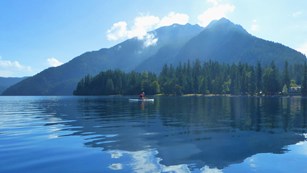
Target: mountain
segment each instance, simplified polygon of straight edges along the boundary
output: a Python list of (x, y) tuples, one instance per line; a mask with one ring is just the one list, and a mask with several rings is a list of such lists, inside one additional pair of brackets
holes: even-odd
[(276, 43), (255, 37), (250, 34), (239, 25), (234, 24), (230, 21), (224, 18), (220, 19), (220, 20), (211, 22), (202, 32), (190, 40), (178, 53), (173, 63), (183, 61), (192, 60), (197, 58), (203, 61), (209, 60), (213, 60), (226, 63), (237, 63), (239, 62), (251, 64), (255, 64), (259, 62), (266, 65), (274, 61), (278, 67), (282, 67), (287, 60), (291, 64), (304, 63), (306, 58), (302, 53), (278, 43)]
[(6, 89), (11, 86), (25, 79), (27, 77), (0, 77), (0, 93), (1, 93)]
[(137, 66), (136, 66), (135, 70), (140, 72), (143, 71), (150, 71), (158, 73), (161, 69), (164, 64), (166, 64), (173, 63), (173, 59), (178, 51), (192, 38), (200, 33), (203, 29), (203, 28), (197, 25), (189, 25), (191, 24), (181, 25), (175, 24), (169, 27), (164, 27), (160, 28), (153, 32), (155, 32), (158, 36), (159, 34), (159, 42), (160, 40), (163, 44), (164, 43), (155, 54), (149, 57), (144, 61)]
[(128, 72), (133, 70), (138, 71), (150, 71), (158, 73), (164, 64), (172, 64), (176, 65), (180, 62), (192, 61), (196, 59), (203, 61), (212, 60), (227, 63), (241, 63), (255, 64), (260, 61), (265, 66), (273, 61), (281, 68), (286, 60), (290, 64), (300, 64), (305, 62), (306, 58), (302, 53), (281, 44), (258, 38), (250, 34), (241, 26), (233, 23), (227, 19), (223, 18), (222, 19), (211, 22), (207, 27), (203, 28), (197, 25), (179, 25), (177, 24), (160, 28), (148, 33), (142, 38), (135, 38), (129, 39), (110, 48), (104, 48), (97, 51), (87, 52), (58, 67), (49, 68), (35, 75), (20, 82), (4, 91), (2, 95), (71, 95), (79, 80), (87, 74), (95, 75), (102, 71), (109, 69), (119, 69)]
[[(72, 95), (72, 93), (80, 79), (86, 75), (96, 75), (98, 72), (109, 69), (120, 69), (127, 72), (128, 71), (135, 70), (139, 64), (140, 64), (150, 57), (154, 57), (155, 55), (159, 55), (162, 49), (167, 49), (169, 47), (175, 47), (177, 48), (183, 45), (190, 39), (202, 31), (204, 29), (197, 25), (192, 25), (188, 24), (186, 25), (174, 25), (160, 28), (154, 31), (150, 32), (142, 39), (135, 38), (129, 39), (108, 49), (104, 48), (97, 51), (87, 52), (58, 67), (49, 68), (9, 88), (3, 92), (3, 95)], [(148, 44), (152, 42), (152, 45)]]

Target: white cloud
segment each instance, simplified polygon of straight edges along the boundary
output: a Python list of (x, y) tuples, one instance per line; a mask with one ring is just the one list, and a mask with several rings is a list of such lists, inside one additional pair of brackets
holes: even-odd
[(122, 157), (123, 155), (123, 153), (115, 150), (110, 152), (111, 156), (111, 158), (113, 158), (117, 159)]
[(219, 4), (219, 0), (207, 0), (207, 2), (214, 5), (218, 5)]
[(49, 65), (49, 66), (54, 67), (55, 67), (59, 66), (63, 64), (62, 62), (53, 57), (49, 58), (48, 57), (47, 61)]
[(302, 53), (307, 56), (307, 42), (299, 46), (296, 50)]
[(123, 165), (120, 163), (116, 163), (111, 165), (108, 167), (112, 170), (118, 171), (123, 169)]
[(252, 168), (256, 168), (257, 167), (254, 159), (253, 158), (249, 158), (248, 160), (247, 158), (247, 161), (250, 167)]
[(161, 19), (159, 23), (159, 27), (164, 26), (169, 26), (175, 23), (177, 24), (181, 24), (182, 25), (187, 24), (189, 20), (189, 16), (185, 14), (172, 12), (170, 13), (166, 16)]
[(213, 5), (212, 7), (208, 9), (198, 16), (198, 23), (200, 26), (204, 26), (204, 27), (208, 25), (212, 20), (216, 20), (227, 16), (227, 14), (231, 13), (235, 10), (235, 6), (231, 4), (225, 3), (221, 3), (217, 0), (207, 0), (207, 2)]
[(139, 17), (136, 17), (134, 21), (134, 24), (132, 28), (128, 33), (127, 37), (130, 38), (136, 37), (139, 39), (143, 39), (145, 35), (146, 35), (148, 31), (155, 29), (157, 25), (158, 25), (160, 21), (159, 17), (153, 16), (143, 16)]
[[(295, 153), (302, 155), (306, 155), (307, 157), (307, 142), (305, 141), (300, 141), (302, 142), (297, 142), (299, 143), (295, 144), (296, 146)], [(307, 134), (304, 134), (305, 138), (307, 137)]]
[(128, 28), (128, 26), (127, 22), (123, 21), (118, 22), (113, 24), (111, 28), (107, 31), (107, 39), (111, 41), (115, 41), (123, 39), (127, 39), (131, 38), (136, 37), (140, 40), (144, 40), (144, 47), (146, 47), (157, 44), (158, 38), (155, 38), (154, 35), (148, 35), (148, 32), (163, 26), (168, 26), (176, 23), (177, 24), (184, 24), (188, 23), (189, 19), (189, 16), (185, 14), (181, 13), (170, 12), (167, 16), (160, 18), (156, 16), (150, 15), (136, 17), (132, 26)]
[(152, 46), (156, 44), (158, 40), (158, 38), (154, 38), (156, 37), (152, 34), (146, 34), (146, 36), (144, 38), (144, 47), (147, 47)]
[(107, 31), (107, 39), (111, 41), (115, 41), (119, 39), (123, 38), (127, 36), (127, 23), (123, 21), (119, 21), (121, 22), (114, 23), (112, 27)]
[(211, 168), (208, 166), (204, 166), (201, 170), (202, 173), (222, 173), (222, 170), (220, 170), (217, 168)]
[(20, 76), (20, 74), (26, 74), (26, 75), (31, 72), (32, 72), (32, 68), (29, 66), (22, 65), (19, 61), (3, 60), (0, 56), (0, 76), (7, 77)]
[(253, 20), (251, 26), (251, 31), (254, 32), (258, 32), (260, 27), (259, 26), (258, 22), (256, 21), (258, 20)]
[(28, 67), (21, 65), (18, 61), (2, 60), (1, 58), (0, 63), (0, 67), (3, 68), (15, 68), (21, 70), (26, 69), (30, 69), (30, 67)]
[(128, 158), (132, 161), (127, 165), (132, 168), (133, 172), (139, 173), (148, 172), (167, 172), (188, 173), (193, 172), (212, 173), (222, 173), (223, 171), (217, 168), (209, 168), (211, 167), (205, 165), (204, 167), (200, 168), (194, 168), (193, 171), (191, 170), (187, 164), (169, 165), (164, 165), (161, 163), (162, 159), (158, 157), (157, 158), (158, 152), (159, 151), (153, 150), (145, 150), (132, 152), (126, 151), (116, 150), (118, 151), (109, 151), (109, 153), (112, 159), (115, 163), (109, 165), (109, 169), (116, 170), (122, 170), (124, 166), (124, 165), (117, 163), (117, 159), (119, 159), (122, 157)]

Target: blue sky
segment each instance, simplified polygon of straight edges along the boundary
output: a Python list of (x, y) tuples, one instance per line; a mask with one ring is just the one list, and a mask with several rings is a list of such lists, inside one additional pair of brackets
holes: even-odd
[(33, 75), (49, 67), (62, 64), (85, 52), (110, 47), (128, 38), (135, 37), (141, 38), (146, 37), (146, 32), (157, 28), (175, 23), (186, 24), (184, 23), (198, 24), (205, 27), (212, 20), (226, 17), (236, 24), (240, 24), (249, 32), (258, 37), (283, 44), (307, 54), (307, 5), (307, 1), (303, 0), (292, 1), (288, 0), (270, 0), (266, 1), (252, 0), (158, 0), (151, 1), (141, 0), (48, 0), (0, 0), (0, 76), (8, 77), (25, 76)]

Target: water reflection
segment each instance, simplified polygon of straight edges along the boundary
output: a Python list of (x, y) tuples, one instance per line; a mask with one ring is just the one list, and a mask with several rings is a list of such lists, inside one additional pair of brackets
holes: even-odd
[[(90, 98), (75, 98), (55, 100), (51, 103), (38, 103), (49, 114), (64, 120), (65, 131), (72, 131), (68, 135), (85, 136), (84, 146), (99, 148), (110, 153), (112, 159), (119, 159), (127, 155), (140, 163), (135, 165), (161, 170), (179, 169), (176, 165), (183, 169), (188, 165), (192, 169), (222, 169), (232, 164), (243, 162), (246, 158), (259, 153), (283, 153), (287, 151), (286, 146), (306, 140), (301, 134), (306, 133), (307, 100), (293, 97), (284, 98), (278, 97), (274, 98), (246, 97), (157, 97), (155, 103), (129, 103), (126, 98), (119, 97), (111, 98)], [(126, 169), (121, 163), (115, 163), (108, 166), (112, 170)], [(52, 121), (45, 126), (53, 126)], [(144, 159), (149, 159), (148, 163), (144, 163)], [(140, 168), (133, 169), (142, 170)]]

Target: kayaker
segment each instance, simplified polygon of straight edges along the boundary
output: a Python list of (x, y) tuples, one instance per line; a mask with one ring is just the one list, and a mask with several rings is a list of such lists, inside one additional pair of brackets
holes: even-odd
[(139, 94), (139, 98), (142, 99), (146, 98), (145, 97), (145, 92), (141, 92), (143, 93)]

